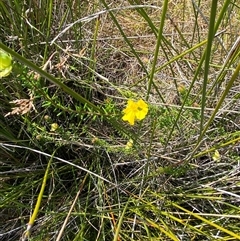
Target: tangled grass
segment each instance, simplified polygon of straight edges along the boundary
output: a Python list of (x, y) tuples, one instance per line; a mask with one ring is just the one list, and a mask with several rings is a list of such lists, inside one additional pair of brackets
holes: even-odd
[[(0, 216), (0, 240), (115, 240), (240, 240), (239, 213), (240, 196), (239, 119), (239, 53), (240, 39), (238, 35), (239, 23), (239, 4), (237, 0), (213, 1), (140, 1), (136, 0), (120, 1), (97, 0), (93, 1), (22, 1), (0, 1), (0, 48), (13, 57), (12, 73), (0, 80), (0, 154)], [(148, 105), (148, 115), (143, 120), (137, 121), (132, 126), (122, 121), (123, 111), (128, 100), (143, 99)]]

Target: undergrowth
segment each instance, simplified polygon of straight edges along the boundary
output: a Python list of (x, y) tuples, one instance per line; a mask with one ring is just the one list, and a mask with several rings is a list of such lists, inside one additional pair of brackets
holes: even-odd
[[(97, 0), (93, 1), (20, 1), (0, 1), (0, 48), (12, 57), (11, 73), (0, 79), (0, 223), (0, 240), (115, 240), (240, 240), (240, 219), (239, 142), (240, 138), (239, 125), (239, 53), (240, 39), (238, 35), (240, 7), (237, 0), (205, 1), (140, 1), (136, 0), (120, 1)], [(142, 109), (137, 109), (134, 125), (122, 119), (129, 100), (147, 102), (148, 114), (143, 116)]]

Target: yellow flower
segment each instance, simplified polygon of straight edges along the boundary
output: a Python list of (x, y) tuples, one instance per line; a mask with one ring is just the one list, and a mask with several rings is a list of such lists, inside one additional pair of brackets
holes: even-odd
[(56, 123), (52, 123), (51, 126), (50, 132), (51, 130), (51, 132), (55, 132), (59, 127), (60, 126)]
[(133, 141), (131, 138), (127, 143), (125, 147), (126, 150), (130, 150), (133, 146)]
[(1, 49), (0, 50), (0, 78), (4, 77), (9, 75), (12, 69), (12, 59), (11, 55), (10, 55)]
[(128, 121), (130, 125), (134, 125), (135, 120), (141, 120), (145, 118), (148, 112), (148, 105), (141, 99), (136, 102), (135, 102), (132, 100), (128, 100), (127, 107), (123, 110), (124, 116), (121, 118), (125, 121)]
[(213, 160), (218, 162), (219, 161), (221, 160), (221, 156), (219, 152), (217, 151), (219, 150), (215, 150), (215, 152), (212, 156)]

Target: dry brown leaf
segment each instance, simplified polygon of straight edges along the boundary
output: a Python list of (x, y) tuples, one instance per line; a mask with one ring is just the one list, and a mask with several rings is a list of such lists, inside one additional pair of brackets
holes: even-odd
[(31, 97), (30, 99), (20, 99), (9, 102), (10, 103), (12, 103), (16, 105), (16, 106), (12, 108), (12, 111), (7, 113), (4, 117), (6, 117), (10, 115), (23, 115), (31, 111), (32, 109), (36, 111), (35, 107), (33, 103), (33, 99), (35, 98)]

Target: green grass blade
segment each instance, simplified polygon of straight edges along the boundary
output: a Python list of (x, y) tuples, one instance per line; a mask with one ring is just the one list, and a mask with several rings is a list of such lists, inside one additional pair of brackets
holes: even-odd
[(208, 78), (210, 65), (211, 55), (211, 51), (214, 37), (216, 29), (214, 27), (216, 15), (217, 7), (217, 1), (213, 0), (212, 3), (211, 10), (209, 27), (208, 32), (208, 39), (207, 44), (205, 57), (204, 76), (202, 88), (201, 110), (201, 114), (200, 131), (200, 136), (203, 129), (204, 121), (204, 112), (206, 104), (206, 97)]
[(238, 65), (234, 72), (225, 89), (225, 90), (217, 103), (215, 108), (212, 114), (204, 127), (203, 131), (202, 132), (199, 137), (199, 140), (196, 145), (194, 149), (189, 158), (191, 158), (195, 153), (199, 147), (201, 143), (201, 141), (204, 135), (207, 131), (210, 125), (214, 119), (216, 115), (224, 101), (226, 97), (234, 83), (237, 79), (239, 75), (240, 69), (240, 64), (238, 64)]
[(174, 206), (179, 209), (183, 211), (200, 220), (207, 224), (216, 228), (220, 231), (224, 232), (225, 233), (238, 240), (240, 240), (240, 235), (237, 234), (220, 226), (217, 224), (206, 219), (202, 217), (196, 213), (194, 213), (174, 203), (173, 202), (173, 206)]
[(130, 135), (132, 139), (136, 139), (135, 135), (133, 133), (132, 137), (131, 134), (124, 126), (120, 124), (112, 117), (105, 114), (103, 110), (98, 107), (73, 90), (67, 86), (62, 82), (51, 75), (45, 71), (38, 67), (33, 63), (12, 50), (6, 46), (4, 44), (0, 43), (0, 48), (1, 48), (7, 52), (23, 64), (50, 81), (61, 88), (63, 91), (67, 93), (74, 98), (87, 106), (97, 114), (102, 116), (108, 121), (117, 129), (123, 132), (128, 135)]
[(46, 186), (48, 175), (53, 158), (52, 157), (54, 156), (54, 152), (48, 163), (43, 179), (40, 191), (38, 197), (37, 202), (36, 204), (32, 215), (27, 226), (27, 230), (24, 233), (22, 237), (22, 241), (24, 241), (28, 239), (30, 235), (30, 232), (35, 221), (39, 212), (39, 210), (43, 196), (44, 191)]
[(147, 100), (148, 100), (151, 89), (152, 88), (153, 80), (155, 72), (157, 61), (160, 47), (163, 36), (163, 30), (166, 17), (167, 10), (168, 4), (168, 0), (165, 0), (163, 6), (162, 14), (160, 22), (159, 30), (158, 31), (156, 47), (154, 53), (154, 57), (151, 71), (148, 83), (147, 96)]

